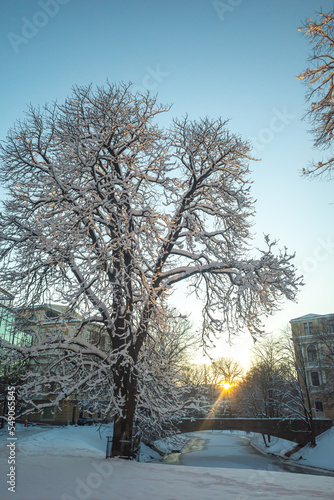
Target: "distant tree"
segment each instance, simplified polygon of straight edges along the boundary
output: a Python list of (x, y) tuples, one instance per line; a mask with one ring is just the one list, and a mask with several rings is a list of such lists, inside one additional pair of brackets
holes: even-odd
[(182, 372), (182, 376), (185, 383), (190, 386), (196, 387), (208, 385), (212, 384), (211, 372), (208, 366), (204, 364), (200, 364), (190, 363), (191, 364), (186, 364), (183, 368)]
[(327, 13), (318, 13), (317, 19), (309, 18), (299, 30), (307, 37), (311, 44), (310, 66), (302, 73), (297, 78), (307, 84), (309, 89), (306, 95), (306, 100), (310, 104), (309, 109), (306, 115), (313, 127), (311, 131), (315, 136), (314, 147), (324, 150), (329, 149), (329, 154), (327, 158), (321, 161), (310, 164), (309, 168), (302, 170), (305, 174), (318, 176), (322, 175), (329, 179), (333, 179), (334, 157), (333, 152), (334, 120), (334, 12), (331, 11)]
[(281, 339), (272, 335), (268, 335), (264, 340), (256, 344), (252, 349), (254, 356), (253, 360), (259, 371), (264, 401), (265, 410), (265, 414), (268, 418), (282, 416), (284, 413), (283, 396), (280, 391), (280, 385), (281, 379), (285, 377), (290, 371), (290, 365), (288, 364), (282, 348)]
[(230, 357), (222, 357), (213, 361), (211, 365), (212, 377), (213, 380), (216, 385), (220, 385), (226, 382), (233, 386), (237, 381), (239, 381), (242, 375), (244, 370), (240, 363), (236, 361)]
[(265, 337), (253, 347), (252, 365), (236, 392), (235, 399), (241, 413), (247, 416), (272, 418), (275, 417), (280, 417), (285, 415), (284, 404), (285, 396), (281, 389), (282, 380), (289, 376), (292, 367), (288, 363), (282, 347), (281, 339), (271, 335)]
[(311, 389), (308, 377), (308, 370), (303, 347), (300, 343), (292, 341), (290, 324), (278, 336), (268, 336), (253, 349), (252, 365), (234, 393), (234, 406), (240, 415), (251, 417), (264, 417), (268, 418), (277, 417), (292, 419), (301, 419), (307, 424), (310, 434), (310, 441), (312, 445), (316, 445), (314, 417), (315, 411), (311, 396)]
[(204, 363), (187, 363), (180, 369), (180, 384), (184, 391), (186, 402), (184, 415), (188, 417), (206, 417), (210, 409), (219, 395), (219, 393), (212, 381), (210, 366)]
[(164, 309), (155, 311), (151, 327), (150, 344), (153, 342), (155, 350), (161, 352), (168, 361), (168, 365), (178, 372), (190, 363), (198, 352), (200, 345), (200, 340), (191, 323), (187, 317), (181, 314), (174, 308), (162, 308)]
[(266, 416), (266, 404), (267, 386), (263, 387), (262, 379), (263, 379), (261, 371), (258, 366), (252, 366), (247, 372), (241, 381), (233, 392), (232, 396), (233, 408), (239, 416), (246, 417), (262, 418)]
[[(177, 283), (187, 280), (191, 290), (203, 299), (203, 339), (207, 340), (225, 328), (233, 335), (246, 325), (253, 336), (261, 332), (260, 314), (270, 314), (277, 309), (281, 298), (294, 299), (301, 280), (296, 274), (291, 255), (285, 250), (274, 255), (274, 243), (266, 236), (266, 248), (251, 258), (249, 254), (254, 204), (250, 194), (249, 145), (228, 130), (226, 121), (205, 119), (193, 123), (186, 117), (164, 130), (153, 124), (154, 118), (170, 108), (161, 106), (148, 94), (132, 94), (130, 85), (108, 85), (102, 88), (75, 87), (72, 95), (65, 102), (40, 109), (29, 108), (26, 120), (16, 124), (2, 144), (0, 182), (9, 191), (0, 218), (0, 283), (12, 292), (21, 306), (50, 301), (68, 304), (68, 318), (74, 308), (82, 314), (84, 324), (101, 324), (109, 337), (108, 355), (75, 336), (72, 340), (59, 337), (45, 339), (21, 355), (37, 356), (60, 347), (73, 361), (72, 370), (64, 379), (65, 387), (57, 393), (56, 403), (88, 387), (91, 394), (104, 377), (109, 387), (110, 406), (115, 412), (112, 456), (132, 456), (134, 426), (142, 368), (140, 360), (158, 312), (164, 312), (170, 294)], [(78, 363), (85, 358), (84, 371), (82, 376)]]
[(194, 333), (188, 320), (173, 309), (167, 310), (154, 312), (147, 339), (141, 350), (138, 360), (138, 388), (135, 418), (136, 426), (135, 441), (140, 442), (141, 438), (147, 443), (177, 432), (177, 424), (182, 416), (187, 416), (189, 407), (198, 409), (201, 399), (190, 394), (191, 385), (184, 380), (183, 371), (184, 365), (190, 361), (193, 351), (199, 340), (194, 337)]

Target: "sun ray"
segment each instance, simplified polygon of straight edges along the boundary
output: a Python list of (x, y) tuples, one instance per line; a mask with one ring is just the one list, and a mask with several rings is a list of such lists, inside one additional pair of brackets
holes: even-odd
[(215, 418), (215, 414), (216, 410), (219, 406), (223, 400), (226, 395), (227, 392), (234, 386), (229, 383), (227, 381), (220, 385), (221, 390), (218, 397), (212, 406), (207, 415), (202, 425), (199, 430), (203, 430), (207, 429), (207, 425), (206, 424), (207, 420), (214, 418)]

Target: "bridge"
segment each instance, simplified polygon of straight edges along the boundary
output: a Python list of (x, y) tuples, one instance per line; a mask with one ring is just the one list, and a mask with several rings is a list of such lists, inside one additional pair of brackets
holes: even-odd
[[(267, 418), (260, 419), (256, 418), (190, 418), (182, 420), (178, 427), (181, 433), (209, 430), (240, 430), (248, 432), (254, 432), (286, 439), (297, 443), (303, 445), (307, 444), (311, 439), (311, 432), (306, 422), (302, 420), (293, 419)], [(329, 419), (324, 419), (320, 420), (314, 419), (315, 436), (318, 436), (333, 426), (333, 421)]]

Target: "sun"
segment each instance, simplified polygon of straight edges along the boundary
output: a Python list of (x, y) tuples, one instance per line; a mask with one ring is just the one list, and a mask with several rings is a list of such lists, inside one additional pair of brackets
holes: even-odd
[(228, 390), (233, 386), (228, 382), (224, 382), (226, 383), (223, 383), (221, 387), (225, 390), (227, 391)]

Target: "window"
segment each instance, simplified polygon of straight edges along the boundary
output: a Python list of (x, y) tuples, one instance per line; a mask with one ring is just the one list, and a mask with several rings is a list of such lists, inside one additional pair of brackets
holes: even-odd
[(13, 335), (13, 342), (17, 345), (24, 346), (28, 346), (32, 345), (32, 344), (34, 333), (33, 331), (28, 330), (26, 331), (16, 331)]
[(308, 362), (316, 362), (317, 360), (317, 352), (315, 346), (312, 344), (307, 347), (307, 358)]
[(329, 333), (334, 333), (334, 317), (333, 319), (331, 318), (328, 323), (329, 323)]
[(322, 412), (324, 411), (323, 406), (322, 400), (318, 399), (316, 399), (315, 402), (315, 411), (318, 412)]
[(60, 315), (59, 314), (49, 309), (48, 308), (45, 312), (45, 316), (50, 319), (56, 318)]
[(42, 419), (45, 420), (54, 420), (55, 416), (55, 412), (53, 407), (48, 407), (43, 409)]
[(308, 323), (304, 323), (304, 334), (307, 335), (313, 335), (313, 323), (311, 322), (306, 322)]
[(320, 383), (319, 372), (311, 372), (311, 385), (314, 386), (320, 386)]

